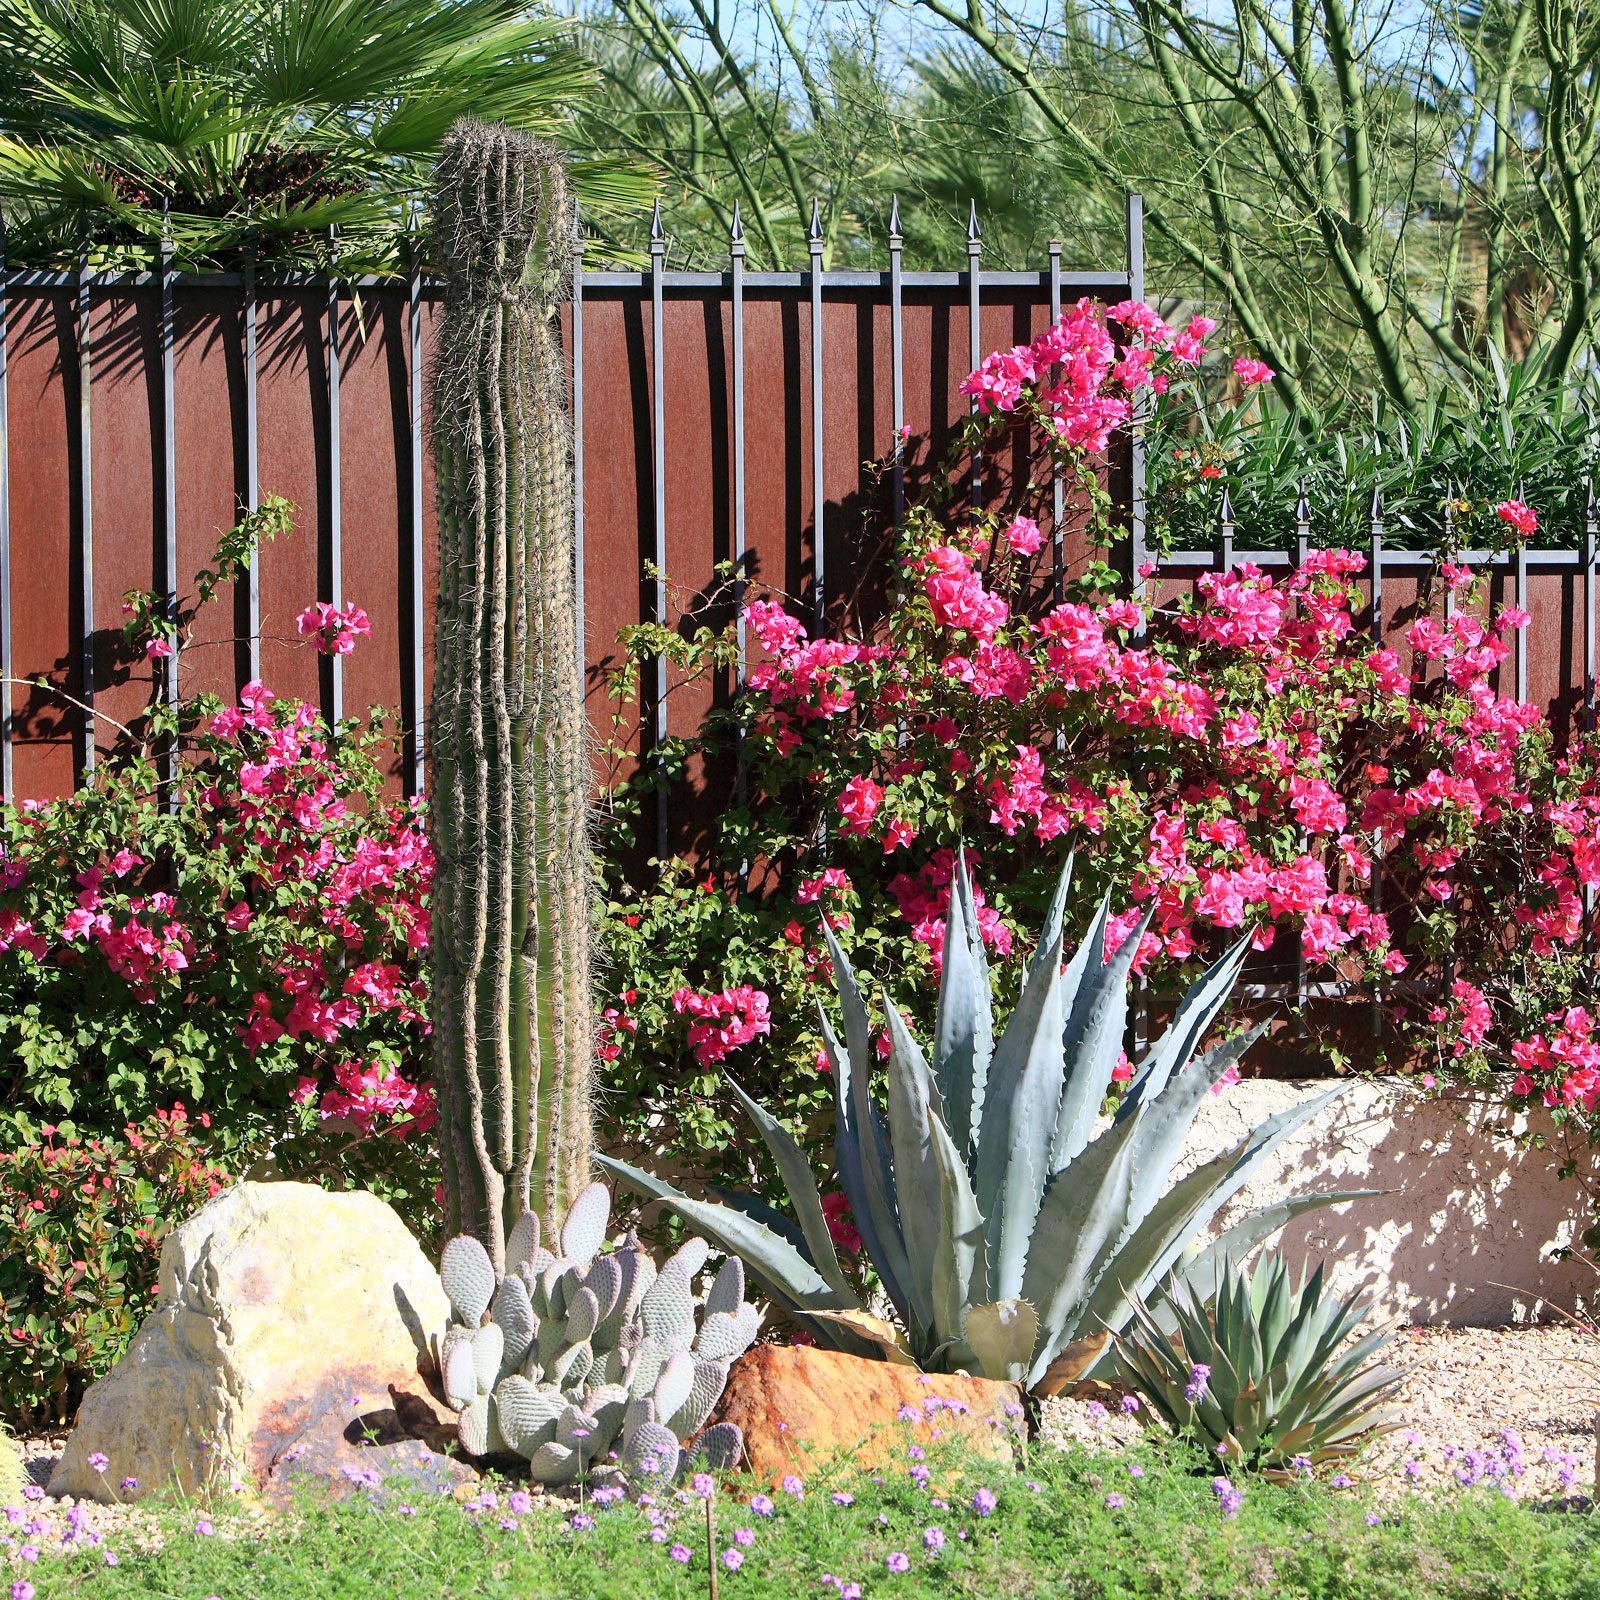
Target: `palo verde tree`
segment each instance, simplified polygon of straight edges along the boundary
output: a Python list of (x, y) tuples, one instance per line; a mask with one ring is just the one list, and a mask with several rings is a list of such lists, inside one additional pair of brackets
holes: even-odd
[(431, 947), (435, 1054), (447, 1230), (479, 1236), (499, 1268), (507, 1232), (530, 1207), (559, 1218), (587, 1179), (590, 1159), (593, 1038), (588, 764), (578, 631), (571, 437), (557, 310), (569, 287), (568, 199), (563, 162), (554, 146), (514, 130), (466, 120), (446, 135), (435, 182), (435, 247), (447, 288), (431, 381), (441, 566), (431, 710), (431, 811), (436, 853)]

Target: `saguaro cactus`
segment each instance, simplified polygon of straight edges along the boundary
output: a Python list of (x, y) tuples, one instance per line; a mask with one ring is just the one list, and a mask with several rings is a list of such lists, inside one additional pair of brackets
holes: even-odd
[(509, 1228), (530, 1208), (558, 1218), (589, 1178), (593, 1055), (591, 862), (587, 827), (590, 784), (577, 611), (570, 421), (557, 311), (568, 289), (567, 199), (563, 162), (553, 146), (510, 130), (467, 121), (447, 135), (436, 173), (435, 248), (446, 278), (445, 303), (432, 366), (432, 422), (439, 528), (439, 596), (430, 723), (432, 825), (437, 855), (431, 940), (436, 1074), (448, 1229), (478, 1236), (500, 1270)]

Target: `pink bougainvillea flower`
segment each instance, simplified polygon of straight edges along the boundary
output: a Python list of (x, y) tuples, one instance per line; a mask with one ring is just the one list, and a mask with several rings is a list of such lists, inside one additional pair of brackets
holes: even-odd
[(357, 638), (370, 636), (372, 631), (366, 612), (358, 607), (335, 608), (330, 602), (317, 602), (298, 615), (297, 624), (299, 633), (310, 641), (320, 654), (343, 655), (353, 652)]

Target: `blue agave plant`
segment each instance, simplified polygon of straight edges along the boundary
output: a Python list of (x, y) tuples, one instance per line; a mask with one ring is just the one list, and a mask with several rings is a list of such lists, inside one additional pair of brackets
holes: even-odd
[[(1095, 1132), (1125, 1033), (1128, 975), (1144, 925), (1133, 928), (1109, 960), (1101, 960), (1110, 910), (1105, 899), (1070, 959), (1065, 957), (1063, 923), (1073, 864), (1067, 863), (1009, 1021), (995, 1039), (989, 979), (966, 862), (960, 859), (949, 905), (931, 1062), (888, 1000), (887, 1126), (870, 1093), (872, 1050), (868, 1012), (853, 972), (824, 920), (844, 1020), (844, 1048), (818, 1006), (835, 1092), (835, 1159), (841, 1186), (894, 1318), (875, 1316), (850, 1288), (835, 1254), (813, 1174), (801, 1148), (778, 1121), (734, 1085), (789, 1188), (793, 1221), (753, 1196), (719, 1192), (717, 1200), (692, 1198), (664, 1180), (610, 1157), (603, 1164), (641, 1194), (662, 1201), (710, 1242), (743, 1258), (753, 1278), (824, 1345), (911, 1361), (928, 1371), (976, 1371), (1050, 1393), (1086, 1375), (1130, 1316), (1131, 1300), (1150, 1295), (1270, 1150), (1342, 1091), (1342, 1087), (1270, 1119), (1232, 1150), (1168, 1182), (1203, 1099), (1261, 1033), (1258, 1027), (1194, 1057), (1223, 1009), (1245, 958), (1243, 942), (1216, 962), (1184, 996), (1165, 1034), (1148, 1050), (1107, 1125)], [(1236, 1258), (1300, 1212), (1371, 1191), (1296, 1196), (1239, 1220), (1208, 1247), (1210, 1255)]]

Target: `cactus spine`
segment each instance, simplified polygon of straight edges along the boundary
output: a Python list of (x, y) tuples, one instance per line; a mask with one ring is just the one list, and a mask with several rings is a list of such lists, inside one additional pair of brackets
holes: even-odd
[(499, 1268), (509, 1228), (530, 1207), (558, 1217), (589, 1179), (593, 1050), (589, 772), (577, 606), (571, 431), (557, 311), (569, 287), (565, 170), (554, 146), (504, 128), (463, 120), (446, 136), (436, 174), (435, 250), (447, 287), (432, 369), (432, 434), (436, 468), (440, 576), (430, 721), (431, 815), (436, 851), (431, 948), (436, 1076), (448, 1228), (479, 1237)]

